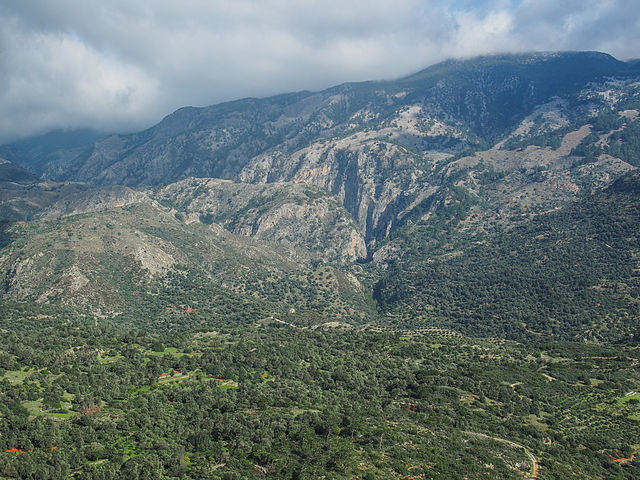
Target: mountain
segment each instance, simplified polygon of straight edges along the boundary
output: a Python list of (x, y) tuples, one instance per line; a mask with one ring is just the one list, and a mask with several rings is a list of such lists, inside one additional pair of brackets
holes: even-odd
[[(393, 322), (402, 325), (445, 325), (458, 330), (493, 335), (525, 336), (529, 333), (569, 339), (583, 338), (600, 339), (634, 339), (640, 314), (640, 293), (638, 220), (640, 216), (640, 172), (633, 170), (614, 181), (609, 187), (559, 209), (553, 209), (509, 230), (490, 235), (482, 234), (461, 235), (443, 226), (437, 233), (418, 229), (399, 238), (397, 247), (402, 251), (402, 259), (391, 264), (374, 288), (376, 299)], [(443, 216), (442, 223), (452, 220)]]
[[(351, 324), (375, 319), (400, 325), (445, 325), (471, 333), (522, 337), (542, 333), (569, 338), (630, 338), (637, 297), (630, 261), (635, 247), (620, 240), (624, 248), (612, 258), (603, 243), (587, 243), (571, 229), (593, 235), (590, 221), (602, 222), (618, 240), (637, 227), (633, 214), (624, 215), (625, 225), (609, 222), (614, 203), (607, 203), (603, 196), (618, 178), (628, 178), (640, 165), (640, 70), (636, 62), (622, 62), (599, 52), (559, 52), (492, 56), (443, 62), (406, 77), (390, 81), (347, 83), (319, 92), (298, 92), (260, 99), (244, 99), (207, 107), (179, 109), (148, 130), (127, 135), (55, 134), (0, 147), (12, 165), (34, 172), (5, 188), (0, 210), (4, 224), (2, 263), (5, 279), (5, 298), (62, 301), (113, 312), (122, 301), (131, 309), (146, 293), (176, 287), (169, 279), (184, 268), (230, 295), (248, 294), (269, 312), (314, 311), (314, 323), (345, 318)], [(543, 228), (549, 221), (583, 253), (557, 249), (537, 237), (556, 238)], [(71, 268), (95, 279), (76, 291), (68, 288)], [(46, 266), (36, 254), (51, 246), (61, 258)], [(617, 281), (629, 286), (628, 296), (597, 286)], [(574, 254), (589, 264), (583, 269), (564, 263)], [(136, 278), (135, 287), (117, 278), (121, 270)], [(272, 278), (279, 286), (265, 290), (265, 277)], [(21, 266), (26, 261), (38, 267), (29, 274)], [(518, 315), (509, 315), (514, 302), (523, 307)], [(587, 201), (602, 210), (577, 209)], [(102, 233), (81, 238), (86, 227)], [(116, 286), (105, 298), (94, 293)], [(48, 281), (33, 272), (52, 271)], [(145, 309), (156, 313), (165, 300)], [(248, 276), (233, 280), (238, 267)], [(530, 251), (532, 245), (543, 253), (539, 259)], [(374, 299), (383, 316), (375, 316)], [(577, 288), (568, 278), (580, 279)]]
[(261, 99), (250, 98), (202, 108), (186, 107), (175, 112), (153, 127), (137, 134), (112, 136), (93, 143), (89, 151), (77, 152), (77, 148), (91, 144), (80, 139), (91, 137), (91, 132), (75, 132), (59, 135), (52, 134), (12, 145), (23, 154), (23, 164), (36, 165), (34, 158), (46, 150), (60, 152), (63, 145), (68, 145), (68, 151), (37, 167), (39, 173), (45, 173), (53, 178), (107, 184), (119, 183), (133, 185), (166, 183), (188, 176), (233, 178), (256, 156), (269, 152), (290, 154), (313, 142), (366, 129), (375, 131), (391, 126), (385, 133), (406, 146), (422, 145), (422, 150), (443, 147), (448, 150), (494, 141), (515, 125), (534, 107), (555, 97), (574, 93), (591, 82), (597, 82), (609, 77), (626, 77), (639, 73), (636, 68), (605, 54), (594, 52), (573, 52), (494, 56), (462, 61), (447, 61), (396, 81), (348, 83), (319, 92), (302, 92)]
[(0, 158), (0, 180), (3, 184), (10, 183), (19, 183), (32, 182), (36, 180), (36, 177), (32, 174), (24, 169), (10, 162)]
[(285, 318), (295, 312), (297, 321), (315, 323), (338, 316), (348, 322), (362, 322), (371, 312), (363, 288), (353, 275), (324, 265), (313, 267), (291, 258), (268, 245), (229, 232), (213, 222), (201, 221), (197, 215), (184, 215), (171, 208), (162, 205), (147, 193), (117, 186), (94, 189), (68, 184), (64, 194), (52, 199), (26, 222), (4, 224), (0, 273), (3, 299), (53, 304), (60, 303), (89, 309), (94, 314), (171, 324), (176, 314), (190, 313), (189, 319), (220, 317), (255, 320), (272, 315)]
[(48, 163), (57, 161), (61, 158), (80, 154), (88, 148), (93, 143), (106, 134), (90, 129), (55, 130), (39, 135), (16, 141), (10, 144), (0, 146), (0, 156), (18, 163), (27, 170), (40, 174), (44, 165)]
[(320, 92), (301, 92), (260, 99), (245, 99), (202, 108), (186, 107), (175, 112), (150, 129), (130, 135), (113, 135), (88, 144), (54, 152), (36, 160), (38, 149), (18, 149), (23, 154), (19, 163), (50, 180), (90, 182), (95, 185), (162, 185), (189, 177), (211, 177), (253, 183), (290, 182), (313, 184), (336, 195), (364, 232), (367, 243), (374, 243), (387, 236), (396, 226), (398, 219), (405, 216), (435, 188), (429, 174), (451, 155), (470, 149), (489, 147), (510, 133), (538, 107), (560, 99), (571, 104), (571, 115), (579, 115), (604, 105), (608, 99), (584, 95), (585, 91), (607, 88), (607, 80), (614, 77), (622, 81), (639, 76), (637, 67), (596, 51), (492, 56), (460, 61), (447, 61), (399, 80), (343, 84)]
[(90, 190), (89, 186), (80, 184), (45, 182), (39, 182), (35, 176), (26, 170), (10, 162), (0, 160), (0, 222), (11, 222), (28, 220), (36, 215), (53, 202), (69, 193)]

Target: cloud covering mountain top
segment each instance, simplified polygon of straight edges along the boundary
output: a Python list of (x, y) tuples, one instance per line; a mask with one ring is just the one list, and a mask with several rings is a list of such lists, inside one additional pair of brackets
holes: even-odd
[(259, 96), (303, 89), (319, 89), (339, 82), (394, 77), (407, 74), (449, 57), (465, 57), (488, 53), (540, 50), (601, 50), (623, 59), (640, 56), (640, 5), (638, 0), (568, 0), (561, 2), (547, 0), (495, 1), (353, 0), (349, 2), (334, 0), (260, 0), (185, 0), (181, 2), (166, 0), (127, 1), (67, 0), (0, 0), (0, 111), (0, 142), (56, 128), (91, 127), (122, 131), (142, 128), (156, 122), (160, 117), (183, 105), (205, 105), (243, 96)]

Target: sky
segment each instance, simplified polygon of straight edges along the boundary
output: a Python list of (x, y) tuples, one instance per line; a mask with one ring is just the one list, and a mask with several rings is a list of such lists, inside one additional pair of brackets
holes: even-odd
[(447, 58), (469, 57), (482, 54), (542, 50), (600, 50), (622, 59), (640, 57), (640, 0), (252, 0), (0, 0), (0, 143), (56, 129), (87, 128), (124, 133), (149, 127), (177, 108), (187, 105), (205, 105), (248, 96), (264, 96), (298, 90), (316, 90), (347, 81), (387, 79), (409, 74)]

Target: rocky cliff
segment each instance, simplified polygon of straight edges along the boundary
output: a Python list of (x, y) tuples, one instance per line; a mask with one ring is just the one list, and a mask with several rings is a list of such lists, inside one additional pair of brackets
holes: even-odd
[[(640, 73), (636, 64), (621, 62), (608, 55), (595, 52), (572, 52), (493, 56), (461, 61), (447, 61), (399, 80), (345, 84), (319, 92), (300, 92), (262, 99), (245, 99), (202, 108), (186, 107), (171, 114), (155, 126), (138, 134), (110, 136), (89, 144), (51, 152), (13, 147), (14, 158), (22, 156), (22, 163), (47, 179), (80, 181), (98, 185), (162, 185), (189, 177), (212, 177), (246, 183), (302, 183), (321, 188), (337, 198), (359, 226), (372, 254), (375, 245), (413, 218), (429, 211), (438, 191), (444, 197), (443, 185), (455, 183), (451, 176), (461, 175), (461, 169), (473, 170), (469, 159), (458, 160), (464, 150), (501, 149), (504, 162), (514, 165), (522, 155), (510, 155), (504, 147), (505, 138), (528, 138), (575, 124), (575, 130), (588, 123), (587, 116), (615, 103), (617, 97), (628, 95)], [(348, 232), (343, 258), (359, 258), (362, 254), (362, 245)], [(265, 235), (266, 222), (262, 228), (234, 225), (233, 230)], [(281, 225), (284, 217), (311, 215), (309, 211), (290, 211), (271, 223)], [(548, 159), (535, 164), (530, 156), (527, 165), (547, 168)], [(32, 152), (37, 151), (40, 161), (34, 161)], [(606, 164), (601, 178), (609, 177)], [(612, 172), (620, 172), (621, 166), (612, 166)], [(473, 180), (462, 183), (472, 187)], [(562, 151), (565, 159), (571, 151)]]

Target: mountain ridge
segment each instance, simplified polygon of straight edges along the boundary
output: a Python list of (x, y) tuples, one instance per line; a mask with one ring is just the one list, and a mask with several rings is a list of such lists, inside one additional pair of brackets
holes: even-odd
[[(583, 79), (599, 80), (605, 71), (610, 75), (626, 75), (640, 71), (606, 54), (595, 52), (557, 52), (553, 53), (540, 53), (485, 56), (467, 60), (449, 60), (433, 65), (413, 74), (394, 80), (388, 80), (344, 83), (318, 92), (304, 91), (283, 94), (261, 98), (250, 97), (202, 107), (183, 107), (166, 116), (154, 126), (139, 132), (115, 137), (125, 139), (124, 151), (159, 134), (164, 137), (192, 130), (207, 119), (207, 115), (222, 115), (242, 109), (264, 107), (279, 108), (282, 112), (289, 106), (303, 102), (299, 107), (305, 110), (304, 100), (310, 101), (319, 96), (334, 96), (356, 91), (350, 102), (362, 102), (358, 97), (370, 95), (372, 89), (391, 87), (392, 94), (399, 94), (403, 87), (427, 76), (440, 80), (451, 73), (451, 68), (458, 73), (462, 72), (473, 73), (474, 70), (507, 66), (514, 68), (520, 65), (531, 67), (531, 63), (518, 61), (524, 59), (541, 59), (543, 64), (547, 66), (545, 62), (555, 62), (566, 67), (563, 62), (571, 64), (577, 56), (582, 62), (580, 73), (574, 74)], [(59, 176), (67, 168), (69, 172), (74, 172), (73, 167), (67, 166), (57, 172), (36, 169), (35, 173)], [(104, 184), (105, 180), (91, 177), (86, 171), (83, 181), (90, 181)], [(552, 76), (563, 77), (572, 72), (563, 71), (561, 76), (556, 72), (549, 72)], [(587, 60), (596, 60), (591, 68), (584, 69), (591, 64)], [(13, 144), (18, 146), (25, 141)], [(58, 164), (65, 160), (57, 159)], [(221, 175), (202, 175), (215, 177)], [(20, 163), (29, 163), (23, 159)], [(150, 180), (152, 184), (159, 180)], [(16, 161), (15, 156), (9, 160)], [(421, 89), (429, 86), (421, 85)], [(315, 138), (322, 138), (322, 130), (320, 136)], [(90, 144), (84, 143), (85, 148)], [(31, 160), (31, 167), (35, 167)]]
[[(440, 262), (449, 273), (465, 264), (457, 256), (480, 251), (467, 248), (470, 242), (489, 242), (485, 254), (507, 237), (519, 248), (529, 240), (516, 234), (538, 223), (546, 212), (564, 211), (608, 188), (640, 166), (640, 69), (595, 51), (491, 56), (444, 62), (399, 80), (342, 84), (320, 92), (298, 92), (261, 99), (242, 99), (207, 107), (183, 107), (144, 132), (104, 137), (90, 146), (44, 153), (30, 163), (41, 167), (41, 178), (28, 177), (5, 190), (0, 216), (5, 222), (2, 256), (7, 298), (19, 299), (22, 292), (42, 290), (38, 277), (21, 275), (19, 266), (26, 260), (37, 263), (33, 253), (51, 243), (66, 246), (57, 250), (63, 270), (48, 266), (58, 285), (66, 285), (72, 267), (88, 278), (101, 253), (92, 247), (106, 241), (123, 253), (128, 272), (144, 272), (147, 265), (170, 283), (184, 262), (167, 262), (167, 255), (151, 246), (154, 238), (229, 295), (247, 295), (295, 323), (307, 324), (286, 309), (312, 311), (313, 323), (337, 320), (352, 324), (373, 320), (388, 322), (387, 313), (398, 315), (396, 323), (405, 325), (407, 310), (417, 326), (434, 323), (431, 306), (423, 302), (440, 283), (424, 279), (415, 268), (433, 272), (432, 262)], [(448, 326), (501, 335), (528, 335), (525, 330), (502, 319), (496, 331), (476, 319), (478, 290), (470, 285), (458, 304), (444, 302), (465, 321)], [(122, 260), (112, 257), (85, 291), (71, 295), (91, 304), (91, 289), (114, 278)], [(583, 329), (567, 311), (559, 322), (571, 325), (571, 335), (593, 338), (607, 336), (593, 323)], [(177, 237), (181, 228), (191, 240), (201, 235), (213, 245), (230, 244), (227, 258), (212, 247), (202, 252)], [(558, 287), (565, 299), (593, 312), (592, 293), (584, 289), (576, 296)], [(67, 224), (99, 227), (102, 237), (77, 238)], [(301, 295), (303, 303), (284, 304), (272, 293), (281, 289)], [(47, 222), (67, 226), (59, 232), (49, 229), (46, 238), (32, 235)], [(91, 253), (88, 258), (69, 248), (68, 234)], [(247, 273), (236, 282), (224, 259)], [(494, 281), (515, 284), (506, 266)], [(566, 281), (545, 263), (549, 281)], [(558, 332), (534, 315), (540, 330)], [(139, 231), (154, 215), (164, 220)], [(265, 251), (264, 261), (242, 252)], [(265, 294), (262, 275), (270, 269), (268, 289)], [(451, 322), (451, 318), (438, 310), (437, 322)], [(521, 280), (521, 295), (534, 286)], [(524, 254), (509, 258), (524, 262), (532, 259)], [(589, 262), (596, 264), (599, 258), (589, 249)], [(556, 217), (565, 229), (570, 216)], [(14, 243), (23, 235), (31, 244)], [(585, 278), (593, 282), (593, 270)]]

